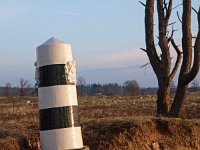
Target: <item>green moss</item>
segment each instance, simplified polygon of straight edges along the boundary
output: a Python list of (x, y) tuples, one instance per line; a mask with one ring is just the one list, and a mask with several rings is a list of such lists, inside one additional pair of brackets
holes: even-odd
[(191, 126), (192, 124), (192, 122), (184, 119), (178, 118), (169, 118), (164, 117), (160, 118), (156, 118), (156, 120), (169, 122), (170, 123), (184, 126)]

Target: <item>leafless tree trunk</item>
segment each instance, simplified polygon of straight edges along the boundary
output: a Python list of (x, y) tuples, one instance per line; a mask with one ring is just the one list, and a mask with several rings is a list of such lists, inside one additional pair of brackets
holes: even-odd
[[(176, 95), (174, 100), (169, 114), (173, 117), (179, 117), (180, 113), (180, 110), (183, 104), (184, 100), (186, 96), (186, 90), (188, 86), (188, 85), (196, 76), (199, 70), (200, 56), (200, 8), (199, 11), (197, 14), (198, 18), (198, 25), (199, 23), (198, 30), (198, 34), (195, 43), (194, 47), (193, 49), (192, 43), (191, 24), (191, 0), (183, 0), (183, 7), (182, 26), (182, 32), (183, 36), (182, 38), (183, 56), (183, 60), (179, 76), (178, 85)], [(193, 58), (194, 60), (192, 65), (192, 52), (194, 50)]]
[[(154, 41), (154, 0), (146, 0), (146, 4), (139, 2), (145, 6), (145, 29), (146, 45), (146, 49), (140, 48), (146, 52), (149, 58), (152, 67), (156, 75), (158, 82), (158, 87), (159, 87), (157, 95), (158, 96), (157, 105), (157, 115), (167, 116), (168, 115), (174, 117), (179, 117), (181, 108), (186, 95), (186, 90), (188, 86), (189, 82), (193, 80), (197, 74), (199, 70), (200, 54), (200, 33), (198, 32), (194, 48), (194, 62), (191, 68), (192, 58), (192, 49), (193, 49), (192, 45), (191, 24), (191, 0), (183, 0), (183, 5), (182, 28), (183, 35), (182, 42), (183, 52), (181, 52), (179, 48), (173, 39), (173, 37), (175, 30), (173, 29), (173, 24), (170, 24), (169, 21), (171, 15), (172, 9), (172, 4), (173, 6), (172, 0), (167, 1), (165, 0), (157, 0), (157, 4), (158, 20), (159, 25), (158, 27), (159, 33), (158, 40), (159, 40), (158, 44), (161, 50), (161, 56), (158, 56)], [(169, 112), (168, 108), (169, 108), (168, 104), (170, 93), (170, 84), (174, 77), (176, 73), (182, 58), (183, 53), (183, 59), (179, 76), (179, 79), (175, 98)], [(171, 67), (171, 62), (170, 45), (172, 45), (177, 54), (176, 62), (172, 70)], [(171, 36), (167, 34), (169, 25), (172, 25)], [(196, 10), (198, 17), (198, 21), (200, 25), (200, 9), (198, 13)]]
[(27, 93), (30, 87), (29, 81), (22, 78), (21, 77), (20, 82), (19, 95), (22, 97), (24, 97)]
[(6, 83), (5, 88), (4, 95), (8, 98), (12, 97), (12, 88), (10, 83), (8, 83), (10, 82)]
[(80, 76), (81, 77), (78, 77), (77, 81), (77, 85), (78, 95), (83, 96), (87, 95), (86, 94), (86, 79), (85, 81), (84, 77)]
[(137, 81), (135, 80), (128, 80), (124, 82), (124, 88), (125, 92), (124, 90), (125, 94), (126, 94), (130, 96), (136, 95), (140, 93), (140, 87)]

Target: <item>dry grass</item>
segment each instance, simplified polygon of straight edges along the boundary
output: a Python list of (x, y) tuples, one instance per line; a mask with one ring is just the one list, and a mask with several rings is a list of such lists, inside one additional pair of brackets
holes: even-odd
[[(38, 142), (39, 134), (39, 130), (38, 132), (39, 127), (39, 123), (38, 108), (37, 99), (35, 98), (25, 98), (21, 99), (17, 98), (8, 99), (4, 98), (5, 99), (0, 99), (0, 127), (1, 125), (0, 132), (0, 149), (4, 150), (8, 150), (8, 149), (12, 150), (24, 149), (28, 149), (29, 145), (29, 140), (36, 139), (37, 139)], [(27, 104), (27, 101), (31, 101), (31, 103)]]
[[(125, 126), (128, 122), (132, 122), (132, 125), (141, 122), (152, 121), (155, 115), (156, 111), (156, 95), (146, 95), (144, 96), (135, 96), (131, 97), (123, 96), (100, 96), (82, 97), (78, 97), (78, 101), (80, 110), (80, 118), (83, 131), (89, 127), (89, 125), (97, 125), (98, 122), (102, 122), (112, 128), (112, 124), (116, 122), (120, 123)], [(10, 99), (2, 98), (0, 100), (0, 139), (0, 149), (18, 149), (22, 147), (26, 147), (28, 142), (29, 149), (38, 149), (39, 133), (39, 124), (38, 107), (38, 103), (37, 98), (14, 98)], [(182, 117), (188, 119), (194, 119), (199, 121), (200, 115), (200, 93), (190, 93), (184, 105), (183, 110)], [(15, 144), (19, 145), (14, 148), (12, 148), (12, 145), (17, 145)], [(181, 120), (172, 120), (178, 122)], [(27, 103), (28, 100), (31, 103)], [(5, 147), (1, 147), (2, 144)]]

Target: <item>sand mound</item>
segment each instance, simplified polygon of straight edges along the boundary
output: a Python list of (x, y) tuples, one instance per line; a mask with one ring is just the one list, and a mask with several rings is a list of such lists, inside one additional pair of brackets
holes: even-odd
[(111, 121), (107, 120), (107, 121), (103, 120), (99, 122), (89, 121), (85, 127), (83, 127), (83, 131), (84, 143), (89, 146), (91, 150), (151, 150), (200, 150), (200, 123), (195, 122), (191, 121), (186, 121), (179, 119), (151, 119), (151, 120), (139, 122), (131, 120), (125, 120)]

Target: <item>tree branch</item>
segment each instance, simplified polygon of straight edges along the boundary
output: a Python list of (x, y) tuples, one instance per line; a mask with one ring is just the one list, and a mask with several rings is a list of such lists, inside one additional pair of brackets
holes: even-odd
[[(199, 28), (200, 28), (200, 8), (199, 6), (198, 16), (198, 20)], [(199, 30), (200, 30), (200, 29), (199, 29)]]
[[(147, 63), (139, 67), (142, 68), (148, 65), (149, 64), (151, 63), (149, 62), (147, 62)], [(159, 59), (161, 57), (160, 55)]]
[(141, 3), (146, 9), (146, 6), (143, 2), (139, 1), (140, 5)]
[(192, 6), (192, 10), (198, 15), (198, 11), (193, 7)]
[[(171, 5), (169, 2), (169, 9), (165, 7), (167, 7), (166, 1), (161, 0), (157, 0), (157, 10), (158, 14), (159, 30), (159, 44), (162, 54), (161, 60), (162, 64), (162, 77), (167, 83), (168, 78), (170, 74), (171, 61), (170, 56), (171, 58), (168, 44), (167, 29), (168, 23), (171, 11)], [(165, 9), (166, 11), (166, 16), (165, 13)], [(168, 1), (170, 2), (172, 0)]]
[(198, 33), (198, 36), (195, 43), (194, 50), (194, 59), (193, 63), (192, 68), (187, 76), (186, 81), (185, 79), (185, 84), (188, 84), (189, 83), (195, 78), (199, 71), (200, 57), (200, 33)]
[(186, 77), (185, 84), (187, 84), (193, 80), (195, 78), (199, 71), (200, 59), (200, 7), (199, 10), (197, 14), (198, 20), (198, 27), (199, 25), (198, 30), (198, 32), (194, 47), (194, 58), (192, 67), (190, 71)]
[(167, 14), (168, 9), (167, 5), (166, 0), (163, 0), (163, 9)]
[(182, 19), (181, 21), (178, 11), (177, 12), (177, 16), (179, 21), (182, 23)]
[(176, 62), (172, 71), (169, 77), (169, 81), (172, 81), (178, 69), (182, 56), (181, 55), (182, 53), (178, 47), (175, 43), (172, 37), (171, 42), (171, 43), (175, 50), (176, 50), (177, 56)]
[(145, 64), (140, 67), (141, 68), (142, 68), (148, 65), (149, 63), (149, 62)]
[(162, 63), (161, 62), (159, 58), (155, 47), (154, 38), (154, 0), (148, 0), (146, 1), (145, 16), (145, 31), (146, 47), (146, 51), (151, 64), (154, 71), (157, 77), (160, 76), (161, 72)]
[(172, 30), (171, 35), (168, 39), (168, 44), (170, 42), (173, 37), (175, 31), (176, 31), (178, 30), (174, 30), (172, 25)]
[(176, 6), (171, 9), (173, 10), (182, 5), (182, 4), (183, 3), (179, 4)]
[(167, 25), (169, 26), (175, 24), (177, 22), (173, 22), (169, 24)]
[(164, 0), (157, 0), (157, 9), (158, 13), (159, 25), (161, 21), (162, 22), (164, 23), (163, 20), (165, 19), (164, 10), (163, 4), (164, 6), (163, 1)]
[(168, 23), (169, 19), (171, 15), (172, 7), (172, 0), (169, 0), (168, 8), (166, 10), (166, 15), (165, 19), (168, 25)]
[(142, 48), (139, 48), (146, 53), (147, 53), (146, 49)]
[(193, 76), (189, 75), (191, 70), (192, 58), (192, 49), (193, 51), (192, 45), (192, 41), (191, 24), (191, 0), (183, 0), (183, 6), (182, 23), (182, 44), (183, 58), (181, 67), (179, 76), (178, 85), (180, 87), (187, 86), (191, 77)]

